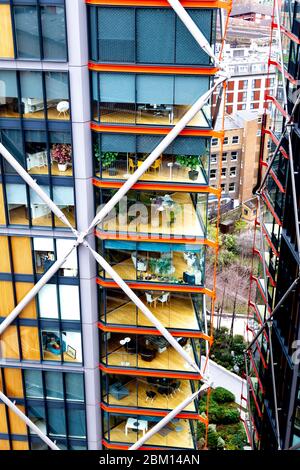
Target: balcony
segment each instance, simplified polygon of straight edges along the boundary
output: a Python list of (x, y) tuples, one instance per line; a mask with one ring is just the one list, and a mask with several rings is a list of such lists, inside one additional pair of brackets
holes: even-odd
[[(148, 416), (140, 417), (131, 415), (130, 417), (110, 414), (105, 420), (105, 426), (107, 430), (104, 435), (107, 442), (131, 445), (136, 442), (162, 418)], [(174, 419), (147, 441), (145, 446), (152, 446), (182, 449), (196, 449), (196, 435), (193, 422), (186, 419)]]
[[(150, 377), (145, 378), (143, 377), (139, 378), (122, 376), (115, 376), (105, 375), (102, 387), (103, 396), (101, 401), (112, 407), (130, 407), (147, 409), (148, 413), (152, 410), (161, 410), (168, 411), (173, 409), (179, 405), (184, 399), (194, 393), (195, 389), (193, 385), (193, 381), (162, 378)], [(193, 414), (197, 413), (197, 401), (193, 401), (182, 411)]]
[[(161, 192), (146, 192), (129, 191), (126, 197), (123, 198), (114, 210), (113, 209), (98, 227), (100, 231), (112, 234), (127, 234), (129, 239), (133, 239), (139, 234), (155, 240), (161, 236), (168, 239), (173, 238), (188, 239), (203, 238), (206, 230), (206, 218), (207, 198), (207, 194), (193, 194), (177, 192), (170, 194), (165, 194)], [(96, 192), (96, 196), (99, 202), (102, 196), (104, 204), (110, 200), (113, 194), (111, 191), (100, 194)]]
[[(125, 281), (136, 281), (149, 283), (149, 287), (155, 284), (168, 284), (204, 286), (204, 265), (203, 246), (192, 245), (157, 243), (143, 243), (111, 241), (104, 241), (105, 255), (105, 259)], [(99, 275), (105, 280), (113, 279), (108, 274), (99, 267)]]
[[(203, 331), (204, 324), (203, 317), (203, 307), (202, 294), (174, 293), (162, 291), (154, 291), (143, 292), (135, 291), (136, 295), (148, 306), (159, 321), (167, 328), (182, 330), (197, 331)], [(107, 325), (118, 325), (153, 328), (152, 324), (126, 295), (121, 290), (113, 289), (107, 289), (102, 295), (102, 299), (103, 305), (100, 320)]]
[[(102, 334), (102, 357), (101, 361), (104, 366), (120, 368), (120, 372), (126, 369), (136, 369), (162, 371), (167, 375), (171, 372), (183, 373), (196, 374), (194, 370), (168, 342), (164, 337), (147, 335), (133, 335), (126, 337), (123, 335), (112, 333)], [(193, 362), (197, 361), (196, 354), (196, 340), (181, 337), (176, 339), (182, 346), (188, 354)]]
[[(190, 105), (149, 104), (151, 103), (134, 104), (128, 103), (117, 103), (109, 102), (105, 103), (101, 102), (99, 105), (99, 112), (98, 107), (95, 103), (93, 113), (93, 120), (106, 124), (121, 124), (138, 125), (161, 126), (175, 126), (190, 109)], [(206, 105), (203, 110), (199, 111), (196, 115), (187, 125), (188, 127), (211, 128), (209, 106)], [(199, 98), (201, 95), (200, 91)]]

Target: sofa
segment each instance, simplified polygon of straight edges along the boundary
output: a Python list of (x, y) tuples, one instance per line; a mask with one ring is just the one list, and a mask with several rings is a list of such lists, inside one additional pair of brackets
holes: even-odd
[(115, 383), (109, 386), (109, 393), (117, 400), (121, 400), (129, 395), (129, 391), (122, 383), (118, 382)]

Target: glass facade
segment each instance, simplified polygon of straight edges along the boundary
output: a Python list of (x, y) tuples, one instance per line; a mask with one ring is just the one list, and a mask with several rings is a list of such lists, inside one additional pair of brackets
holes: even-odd
[(34, 0), (23, 2), (16, 0), (3, 0), (0, 5), (0, 21), (1, 31), (5, 32), (1, 39), (0, 52), (0, 59), (9, 58), (13, 58), (25, 60), (42, 60), (67, 62), (66, 27), (64, 0), (53, 0), (53, 2), (46, 2), (42, 0)]
[[(122, 6), (105, 6), (89, 6), (89, 24), (91, 85), (95, 203), (96, 214), (113, 197), (117, 190), (142, 164), (168, 133), (170, 128), (177, 124), (190, 108), (211, 87), (210, 58), (200, 48), (171, 8)], [(204, 297), (206, 289), (205, 262), (207, 247), (207, 210), (209, 194), (210, 144), (213, 137), (210, 102), (189, 123), (187, 129), (167, 147), (120, 202), (96, 228), (97, 250), (166, 328), (173, 333), (178, 342), (198, 365), (205, 350), (206, 325), (204, 307)], [(118, 286), (106, 272), (98, 267), (99, 327), (101, 331), (101, 351), (102, 401), (106, 411), (103, 415), (103, 447), (127, 448), (171, 410), (199, 386), (199, 376), (158, 331), (141, 311)], [(159, 448), (197, 449), (197, 430), (200, 419), (196, 401), (185, 409), (184, 418), (180, 415), (145, 444)], [(209, 42), (214, 44), (216, 9), (193, 8), (188, 11)], [(179, 64), (195, 68), (191, 74), (180, 73)], [(122, 328), (127, 332), (122, 334), (118, 332)]]
[[(76, 227), (73, 151), (66, 22), (64, 0), (0, 0), (0, 142), (64, 213), (70, 223)], [(62, 265), (1, 335), (1, 347), (0, 390), (22, 410), (37, 427), (62, 449), (85, 450), (88, 446), (86, 415), (84, 365), (78, 249), (74, 249)], [(0, 156), (0, 253), (0, 324), (5, 319), (51, 267), (75, 245), (72, 234), (5, 159)], [(2, 403), (0, 407), (0, 450), (49, 450), (48, 446), (11, 410)], [(27, 66), (19, 67), (18, 59)]]

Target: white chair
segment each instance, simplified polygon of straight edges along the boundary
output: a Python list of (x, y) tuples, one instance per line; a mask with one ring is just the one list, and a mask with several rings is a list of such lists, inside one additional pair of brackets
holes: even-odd
[(151, 304), (155, 302), (155, 300), (152, 296), (152, 295), (146, 292), (145, 294), (147, 303), (151, 305)]
[(160, 302), (161, 302), (162, 305), (167, 303), (169, 302), (170, 294), (168, 291), (167, 293), (163, 293), (157, 300)]
[(60, 101), (57, 105), (57, 110), (59, 114), (59, 117), (62, 113), (63, 114), (65, 118), (68, 114), (70, 106), (68, 101)]

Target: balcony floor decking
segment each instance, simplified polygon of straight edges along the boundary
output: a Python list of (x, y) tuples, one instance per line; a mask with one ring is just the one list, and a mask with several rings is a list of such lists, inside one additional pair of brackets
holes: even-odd
[[(106, 365), (111, 366), (137, 368), (145, 369), (162, 370), (185, 372), (194, 372), (194, 370), (171, 345), (162, 353), (157, 352), (155, 358), (150, 361), (146, 361), (142, 359), (140, 354), (132, 353), (134, 354), (128, 353), (124, 347), (121, 347), (108, 353), (107, 358)], [(193, 350), (189, 341), (184, 348), (194, 362), (195, 360)], [(105, 354), (103, 358), (105, 362)]]
[[(199, 170), (198, 178), (193, 181), (189, 178), (189, 170), (185, 168), (179, 167), (179, 165), (174, 164), (172, 160), (168, 160), (163, 156), (162, 164), (158, 170), (150, 169), (145, 173), (142, 176), (138, 181), (144, 181), (170, 183), (182, 183), (206, 185), (207, 183), (203, 171)], [(114, 175), (110, 175), (108, 170), (102, 170), (102, 179), (112, 179), (117, 180), (122, 179), (127, 180), (130, 173), (127, 167), (126, 161), (116, 164), (117, 173)], [(173, 163), (172, 170), (168, 165), (168, 163)], [(100, 177), (99, 171), (95, 176)]]
[[(156, 307), (153, 303), (147, 306), (156, 317), (166, 328), (195, 330), (200, 331), (192, 301), (190, 296), (178, 298), (170, 293), (170, 300), (168, 304), (163, 304), (156, 300)], [(153, 327), (152, 323), (144, 316), (139, 309), (137, 314), (137, 307), (131, 302), (129, 302), (111, 311), (106, 314), (106, 323), (121, 325), (130, 325), (144, 327)], [(146, 304), (146, 297), (142, 296), (141, 300)], [(105, 321), (104, 315), (101, 320)]]
[[(188, 449), (194, 449), (194, 445), (190, 425), (188, 420), (181, 420), (176, 423), (168, 424), (167, 430), (163, 429), (148, 440), (145, 445), (179, 448)], [(109, 441), (114, 442), (133, 444), (141, 438), (143, 434), (141, 431), (137, 431), (130, 429), (128, 431), (128, 435), (125, 434), (125, 430), (126, 420), (118, 425), (110, 429), (109, 434)], [(108, 432), (104, 435), (108, 440)], [(153, 423), (149, 423), (149, 430), (150, 428)], [(167, 433), (167, 435), (163, 434)]]
[[(176, 192), (171, 194), (174, 204), (175, 222), (171, 227), (167, 224), (168, 218), (164, 210), (162, 216), (161, 216), (158, 210), (156, 214), (151, 214), (151, 210), (147, 206), (148, 214), (148, 219), (146, 223), (141, 222), (135, 220), (129, 223), (128, 222), (128, 218), (124, 223), (117, 217), (104, 221), (103, 224), (98, 225), (98, 229), (106, 231), (107, 230), (116, 232), (135, 233), (141, 233), (151, 235), (163, 235), (168, 238), (172, 236), (192, 238), (196, 236), (199, 237), (203, 237), (204, 233), (195, 208), (189, 193), (184, 193)], [(139, 218), (139, 213), (137, 210), (136, 218)], [(127, 209), (130, 210), (130, 205)]]

